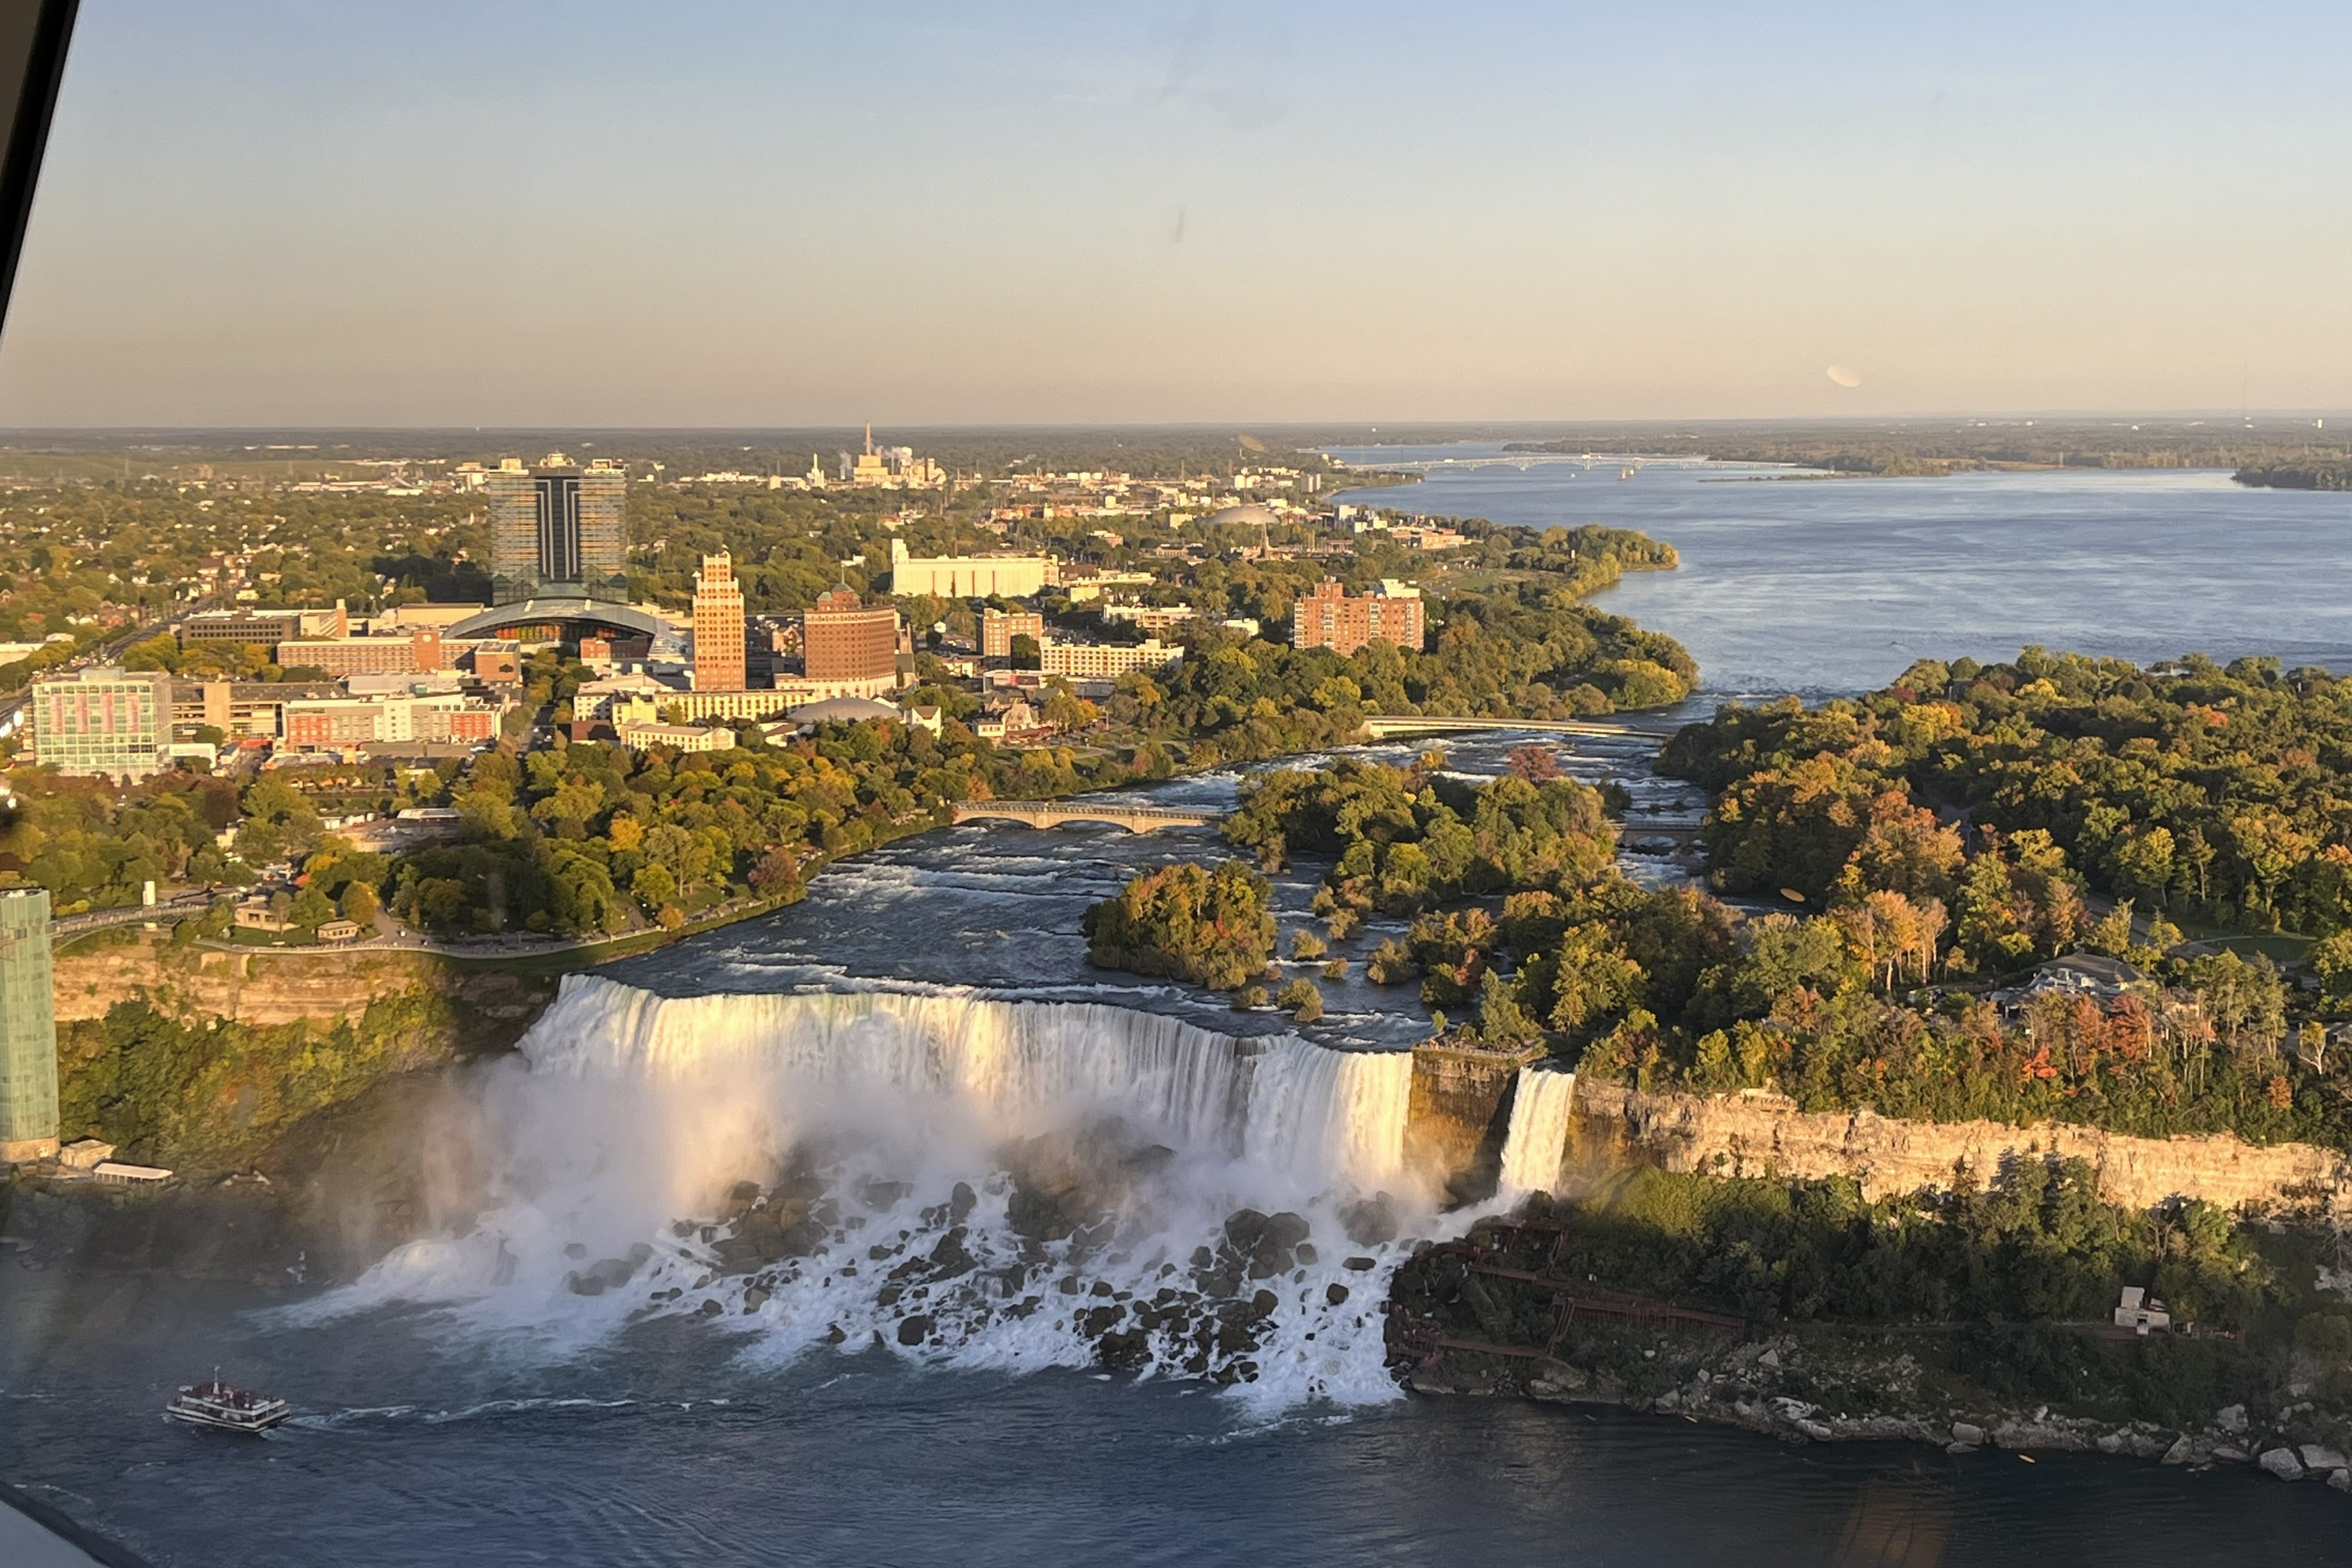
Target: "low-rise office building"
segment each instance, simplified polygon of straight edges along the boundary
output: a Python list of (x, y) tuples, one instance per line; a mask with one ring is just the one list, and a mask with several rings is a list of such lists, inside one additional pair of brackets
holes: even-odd
[(1040, 674), (1048, 677), (1060, 676), (1073, 679), (1114, 679), (1131, 672), (1160, 670), (1182, 659), (1183, 648), (1150, 639), (1137, 645), (1048, 641), (1041, 649)]

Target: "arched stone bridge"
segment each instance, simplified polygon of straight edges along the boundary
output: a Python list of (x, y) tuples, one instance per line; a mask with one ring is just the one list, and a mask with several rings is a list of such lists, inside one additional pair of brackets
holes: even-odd
[(1072, 822), (1095, 822), (1118, 826), (1138, 835), (1168, 826), (1196, 826), (1212, 825), (1219, 819), (1218, 813), (1160, 807), (1033, 800), (1002, 800), (955, 804), (951, 811), (955, 824), (991, 820), (1014, 821), (1040, 829)]

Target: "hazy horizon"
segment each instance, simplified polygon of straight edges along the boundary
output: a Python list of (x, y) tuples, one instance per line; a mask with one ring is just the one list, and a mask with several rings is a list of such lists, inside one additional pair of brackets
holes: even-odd
[(366, 5), (331, 8), (243, 0), (193, 12), (147, 0), (85, 0), (0, 361), (0, 425), (16, 429), (560, 430), (1281, 425), (1597, 424), (1858, 418), (2313, 416), (2352, 405), (2352, 320), (2334, 283), (2351, 223), (2336, 196), (2348, 139), (2330, 67), (2352, 15), (2284, 4), (2233, 13), (2224, 52), (2209, 9), (2098, 5), (1909, 16), (1858, 6), (1622, 8), (1144, 5), (1108, 13), (1064, 5), (894, 7)]

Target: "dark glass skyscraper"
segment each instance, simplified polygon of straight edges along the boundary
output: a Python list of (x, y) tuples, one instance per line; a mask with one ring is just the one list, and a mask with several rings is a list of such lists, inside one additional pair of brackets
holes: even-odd
[(625, 475), (621, 468), (599, 463), (581, 467), (555, 462), (530, 469), (512, 460), (486, 479), (492, 537), (493, 597), (499, 605), (546, 597), (580, 597), (625, 604)]

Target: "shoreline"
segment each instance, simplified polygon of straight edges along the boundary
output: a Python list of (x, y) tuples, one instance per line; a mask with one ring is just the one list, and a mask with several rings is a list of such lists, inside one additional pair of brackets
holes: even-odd
[[(2342, 1452), (2291, 1431), (2255, 1432), (2242, 1405), (2224, 1408), (2205, 1426), (2174, 1426), (2142, 1419), (2113, 1420), (2054, 1411), (2045, 1404), (1831, 1414), (1822, 1401), (1769, 1392), (1772, 1385), (1822, 1369), (1805, 1343), (1856, 1331), (1822, 1324), (1816, 1333), (1780, 1332), (1748, 1340), (1726, 1356), (1687, 1355), (1688, 1342), (1668, 1341), (1647, 1352), (1659, 1358), (1646, 1368), (1676, 1373), (1677, 1385), (1654, 1394), (1628, 1386), (1615, 1374), (1528, 1350), (1511, 1357), (1452, 1346), (1399, 1376), (1402, 1388), (1423, 1397), (1516, 1397), (1537, 1404), (1604, 1405), (1771, 1436), (1789, 1444), (1900, 1442), (1926, 1445), (1957, 1457), (1987, 1449), (2012, 1452), (2030, 1462), (2032, 1452), (2093, 1453), (2204, 1471), (2226, 1465), (2260, 1468), (2286, 1481), (2320, 1481), (2336, 1490), (2352, 1493), (2352, 1466)], [(1461, 1376), (1448, 1374), (1456, 1356), (1476, 1363)]]

